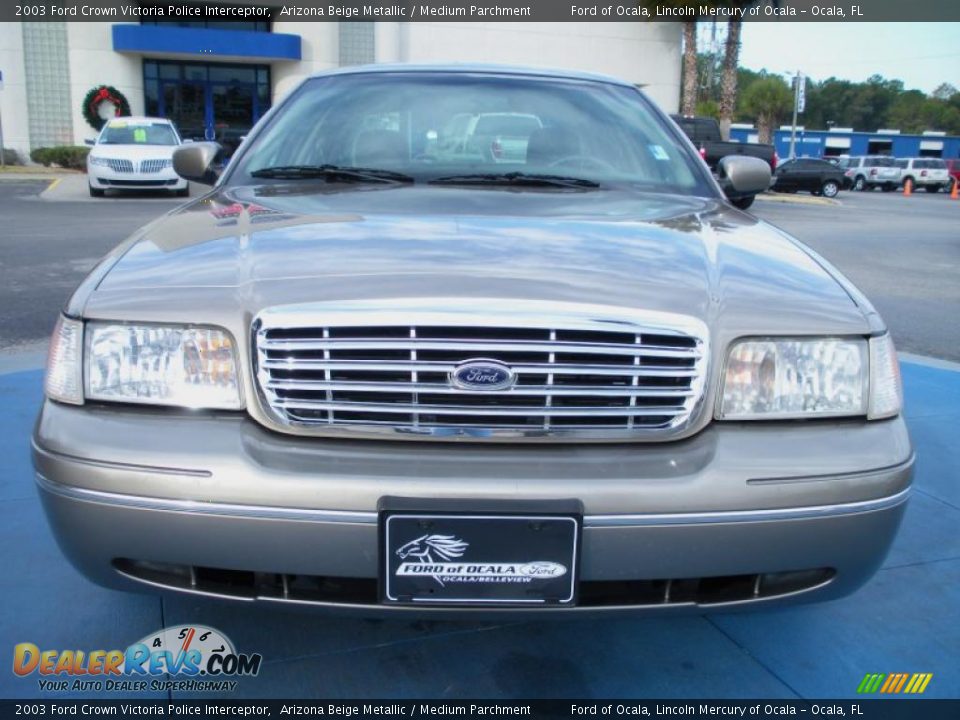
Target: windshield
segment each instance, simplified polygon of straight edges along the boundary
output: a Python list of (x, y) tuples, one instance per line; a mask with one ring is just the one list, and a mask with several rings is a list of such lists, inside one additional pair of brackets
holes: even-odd
[(166, 122), (144, 123), (132, 123), (121, 120), (113, 120), (105, 127), (100, 136), (98, 144), (107, 144), (168, 146), (180, 144), (178, 138), (172, 126)]
[(313, 167), (327, 166), (391, 170), (421, 182), (481, 174), (536, 174), (586, 179), (601, 184), (628, 184), (659, 192), (710, 195), (715, 194), (696, 158), (636, 89), (607, 83), (462, 73), (372, 73), (334, 76), (309, 80), (285, 103), (236, 164), (228, 182), (264, 182), (270, 168)]

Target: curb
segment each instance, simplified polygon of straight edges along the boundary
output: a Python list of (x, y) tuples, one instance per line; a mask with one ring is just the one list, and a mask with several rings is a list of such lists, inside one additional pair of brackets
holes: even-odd
[(797, 196), (793, 194), (768, 192), (759, 194), (755, 197), (759, 200), (789, 204), (829, 206), (841, 206), (844, 204), (838, 200), (814, 196)]
[(58, 182), (65, 177), (70, 177), (70, 174), (38, 173), (0, 173), (0, 182), (46, 181)]
[(900, 361), (913, 364), (956, 372), (960, 372), (960, 363), (927, 356), (918, 355), (902, 352), (898, 354)]

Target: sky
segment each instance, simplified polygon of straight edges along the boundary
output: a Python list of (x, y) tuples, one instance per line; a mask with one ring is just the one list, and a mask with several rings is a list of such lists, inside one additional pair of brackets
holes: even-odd
[[(883, 23), (823, 22), (809, 23), (787, 22), (744, 22), (743, 27), (740, 66), (753, 70), (766, 69), (771, 72), (800, 71), (817, 81), (833, 76), (854, 81), (863, 81), (875, 73), (889, 79), (902, 79), (906, 89), (920, 89), (928, 94), (944, 81), (960, 88), (960, 23)], [(701, 23), (699, 45), (705, 51), (710, 35), (710, 23)], [(718, 23), (718, 38), (723, 36), (723, 23)]]

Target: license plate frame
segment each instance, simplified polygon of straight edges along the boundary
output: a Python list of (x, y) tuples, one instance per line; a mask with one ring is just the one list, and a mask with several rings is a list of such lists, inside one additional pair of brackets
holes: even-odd
[(559, 501), (542, 505), (481, 505), (471, 508), (469, 503), (457, 503), (455, 511), (446, 503), (412, 506), (408, 503), (381, 503), (379, 518), (379, 591), (381, 603), (391, 605), (450, 607), (574, 607), (577, 601), (582, 533), (582, 514), (577, 503)]

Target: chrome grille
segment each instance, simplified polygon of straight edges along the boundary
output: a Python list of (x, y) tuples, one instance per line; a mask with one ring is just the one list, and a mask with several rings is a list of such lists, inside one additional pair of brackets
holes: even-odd
[[(706, 333), (700, 322), (672, 316), (673, 324), (640, 321), (638, 317), (609, 316), (617, 309), (602, 307), (603, 314), (575, 312), (567, 303), (548, 303), (550, 312), (484, 312), (482, 317), (465, 308), (455, 309), (437, 303), (445, 311), (381, 311), (281, 310), (262, 313), (254, 328), (257, 379), (261, 395), (274, 420), (295, 431), (322, 434), (361, 432), (474, 438), (580, 436), (596, 439), (623, 439), (645, 434), (665, 435), (686, 424), (701, 399), (707, 358)], [(507, 390), (464, 390), (451, 384), (451, 375), (462, 363), (481, 359), (501, 362), (516, 374), (515, 384)]]
[(172, 166), (172, 159), (147, 159), (140, 162), (140, 173), (155, 173)]
[(110, 168), (115, 172), (132, 173), (133, 171), (133, 165), (132, 161), (127, 159), (107, 158), (106, 160)]

